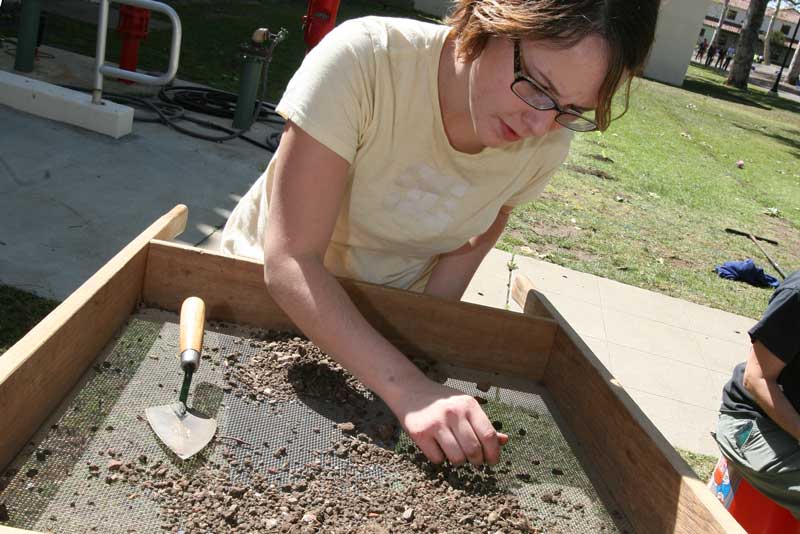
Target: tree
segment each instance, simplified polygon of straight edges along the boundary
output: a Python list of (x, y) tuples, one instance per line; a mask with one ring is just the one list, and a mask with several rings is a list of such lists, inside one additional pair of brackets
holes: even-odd
[(790, 65), (789, 70), (787, 77), (787, 82), (791, 85), (797, 85), (800, 74), (800, 43), (794, 53), (792, 61)]
[(771, 41), (777, 37), (779, 32), (773, 32), (774, 24), (780, 13), (781, 4), (782, 0), (777, 0), (777, 4), (776, 6), (765, 34), (764, 47), (764, 64), (768, 66), (771, 64), (770, 56), (772, 44), (778, 44)]
[(722, 11), (717, 24), (709, 44), (709, 46), (716, 45), (717, 40), (722, 30), (722, 26), (728, 10), (729, 0), (723, 0), (723, 4)]
[(758, 40), (758, 32), (763, 22), (768, 0), (751, 0), (747, 15), (747, 19), (739, 37), (733, 62), (730, 73), (725, 83), (734, 87), (741, 89), (746, 89), (753, 61), (755, 45)]
[[(797, 47), (792, 59), (787, 76), (787, 83), (795, 86), (798, 82), (798, 78), (800, 74), (800, 43), (797, 43)], [(785, 0), (793, 5), (795, 10), (800, 6), (800, 0)], [(791, 48), (792, 40), (789, 43), (790, 48), (789, 52), (791, 52)], [(798, 24), (800, 24), (800, 20), (798, 20)]]

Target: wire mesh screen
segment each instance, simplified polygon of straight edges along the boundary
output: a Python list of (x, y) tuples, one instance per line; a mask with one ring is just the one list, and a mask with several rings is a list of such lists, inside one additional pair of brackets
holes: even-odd
[[(181, 461), (155, 437), (144, 416), (146, 407), (176, 403), (182, 378), (178, 362), (178, 316), (154, 310), (143, 310), (134, 315), (56, 411), (0, 478), (0, 524), (50, 532), (218, 532), (221, 526), (242, 531), (311, 532), (561, 532), (568, 533), (633, 532), (626, 520), (586, 474), (545, 395), (494, 386), (479, 392), (474, 382), (451, 378), (445, 384), (479, 398), (495, 427), (512, 436), (495, 468), (435, 467), (428, 464), (400, 430), (386, 406), (335, 365), (320, 365), (329, 361), (300, 337), (215, 323), (206, 326), (202, 363), (193, 380), (189, 406), (218, 420), (217, 437), (191, 460)], [(521, 523), (513, 515), (514, 505), (501, 494), (517, 501), (527, 519)], [(476, 488), (491, 487), (484, 498), (498, 508), (481, 509), (482, 495)], [(403, 464), (391, 457), (411, 457)]]

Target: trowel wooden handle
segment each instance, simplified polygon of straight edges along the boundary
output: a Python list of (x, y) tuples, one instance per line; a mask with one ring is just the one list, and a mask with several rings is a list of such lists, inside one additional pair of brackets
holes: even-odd
[(200, 355), (202, 349), (205, 317), (205, 305), (203, 300), (197, 297), (189, 297), (182, 303), (180, 318), (180, 342), (181, 366), (186, 370), (187, 365), (192, 365), (192, 372), (199, 365)]

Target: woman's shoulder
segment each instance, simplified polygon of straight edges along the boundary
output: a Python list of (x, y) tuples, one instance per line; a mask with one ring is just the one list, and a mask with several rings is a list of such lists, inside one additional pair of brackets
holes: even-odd
[(448, 26), (408, 18), (367, 16), (348, 20), (337, 26), (337, 30), (356, 39), (360, 36), (369, 39), (374, 48), (399, 52), (406, 50), (426, 48), (438, 43), (446, 37), (450, 30)]

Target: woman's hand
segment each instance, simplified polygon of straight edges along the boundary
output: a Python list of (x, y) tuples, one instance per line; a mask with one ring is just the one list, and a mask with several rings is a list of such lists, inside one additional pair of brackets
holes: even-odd
[(422, 377), (407, 386), (405, 395), (389, 403), (405, 430), (430, 461), (438, 464), (447, 459), (453, 464), (459, 465), (467, 461), (474, 465), (488, 464), (493, 465), (499, 461), (500, 447), (508, 441), (508, 436), (497, 432), (476, 400), (470, 396)]

